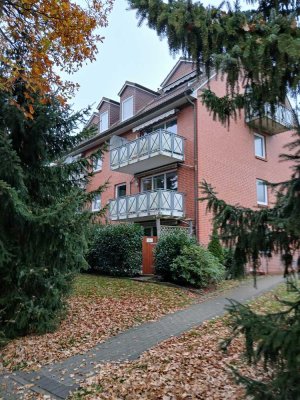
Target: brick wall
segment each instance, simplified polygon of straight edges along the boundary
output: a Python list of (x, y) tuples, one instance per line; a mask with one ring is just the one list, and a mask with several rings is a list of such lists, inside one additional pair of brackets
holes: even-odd
[(185, 150), (184, 148), (185, 158), (184, 163), (180, 164), (178, 170), (178, 190), (185, 193), (185, 205), (186, 217), (193, 220), (193, 226), (195, 223), (195, 207), (194, 176), (195, 171), (194, 166), (194, 139), (193, 116), (193, 108), (190, 104), (190, 106), (185, 107), (178, 113), (177, 126), (177, 133), (185, 138)]
[[(132, 194), (138, 192), (138, 188), (136, 188), (136, 185), (132, 175), (111, 171), (110, 166), (110, 158), (109, 151), (106, 151), (103, 156), (102, 170), (96, 173), (95, 174), (92, 179), (89, 183), (87, 187), (88, 192), (95, 190), (101, 185), (108, 180), (108, 186), (106, 190), (102, 193), (101, 200), (102, 207), (107, 205), (109, 201), (115, 197), (115, 186), (122, 183), (126, 183), (126, 191), (127, 195)], [(135, 135), (131, 131), (121, 136), (131, 141)], [(96, 147), (88, 152), (83, 156), (88, 157), (92, 153), (100, 147)]]
[[(256, 158), (254, 152), (254, 139), (253, 132), (244, 121), (243, 112), (236, 121), (232, 120), (229, 128), (222, 125), (217, 121), (215, 121), (199, 99), (198, 104), (198, 151), (199, 181), (205, 180), (211, 184), (218, 193), (218, 197), (231, 204), (239, 204), (243, 206), (258, 209), (256, 191), (256, 178), (272, 182), (278, 182), (288, 179), (291, 174), (289, 162), (279, 163), (279, 155), (284, 151), (283, 146), (291, 139), (291, 131), (272, 136), (266, 134), (266, 161)], [(206, 203), (199, 203), (199, 241), (207, 245), (211, 232), (211, 216), (206, 213)], [(224, 83), (220, 81), (213, 81), (210, 88), (219, 95), (225, 94)], [(278, 269), (279, 259), (275, 257), (269, 263), (269, 270)], [(270, 206), (274, 201), (274, 196), (268, 188), (268, 198)]]
[(109, 125), (109, 127), (118, 121), (119, 121), (120, 117), (120, 106), (112, 103), (106, 102), (108, 101), (103, 101), (100, 108), (99, 109), (99, 116), (103, 113), (108, 111)]

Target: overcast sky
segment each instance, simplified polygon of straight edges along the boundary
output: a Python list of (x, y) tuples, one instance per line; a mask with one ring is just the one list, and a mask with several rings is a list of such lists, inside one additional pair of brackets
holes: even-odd
[[(80, 70), (70, 78), (80, 84), (80, 88), (72, 102), (76, 110), (80, 109), (93, 104), (95, 109), (100, 100), (104, 96), (119, 101), (117, 94), (126, 80), (138, 83), (151, 89), (156, 90), (178, 59), (180, 55), (174, 57), (170, 55), (166, 39), (161, 41), (157, 36), (155, 31), (148, 28), (145, 23), (140, 27), (136, 26), (138, 22), (134, 11), (127, 11), (128, 6), (126, 0), (115, 0), (114, 7), (112, 12), (109, 17), (109, 26), (100, 32), (105, 38), (104, 43), (99, 44), (99, 51), (97, 59), (94, 63), (83, 66)], [(215, 0), (204, 2), (217, 5), (221, 2)]]

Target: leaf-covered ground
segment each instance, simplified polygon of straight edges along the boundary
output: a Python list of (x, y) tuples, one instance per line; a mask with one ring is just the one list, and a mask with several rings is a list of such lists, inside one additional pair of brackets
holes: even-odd
[[(101, 367), (100, 372), (96, 377), (89, 378), (81, 390), (73, 396), (73, 400), (77, 399), (92, 400), (96, 399), (123, 400), (181, 400), (185, 399), (218, 400), (224, 399), (236, 400), (246, 398), (243, 388), (235, 384), (229, 365), (236, 367), (243, 373), (253, 377), (269, 378), (261, 366), (249, 367), (243, 357), (244, 344), (242, 338), (235, 339), (227, 354), (220, 350), (220, 342), (231, 333), (228, 327), (228, 316), (221, 318), (206, 322), (197, 329), (191, 331), (177, 338), (170, 339), (143, 354), (137, 361), (119, 364), (114, 362)], [(274, 291), (270, 292), (251, 303), (254, 310), (261, 312), (278, 311), (278, 304), (275, 300), (274, 294), (285, 296), (285, 285)]]
[[(75, 281), (72, 295), (68, 300), (68, 311), (67, 318), (62, 321), (57, 331), (40, 336), (32, 335), (11, 341), (1, 352), (0, 367), (1, 373), (1, 366), (7, 370), (26, 369), (24, 370), (36, 369), (43, 365), (68, 358), (73, 355), (82, 353), (110, 337), (128, 328), (146, 321), (154, 320), (168, 313), (173, 312), (194, 302), (202, 300), (212, 293), (211, 291), (200, 294), (192, 293), (186, 290), (154, 284), (137, 282), (130, 280), (88, 275), (79, 275)], [(224, 282), (216, 291), (238, 284), (236, 282)]]

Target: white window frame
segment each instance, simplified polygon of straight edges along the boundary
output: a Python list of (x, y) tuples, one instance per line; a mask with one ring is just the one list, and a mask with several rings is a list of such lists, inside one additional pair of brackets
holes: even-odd
[[(166, 175), (173, 172), (177, 174), (177, 184), (178, 182), (178, 173), (176, 170), (173, 170), (165, 172), (149, 176), (144, 176), (146, 177), (141, 178), (141, 192), (143, 193), (145, 192), (143, 188), (143, 182), (146, 178), (147, 179), (151, 178), (151, 187), (152, 187), (151, 191), (155, 190), (154, 188), (153, 190), (154, 184), (154, 183), (153, 179), (157, 176), (164, 175), (164, 188), (159, 190), (168, 190), (166, 187), (167, 183), (167, 180)], [(160, 189), (156, 189), (158, 190)], [(178, 188), (177, 189), (178, 191)]]
[[(124, 121), (132, 117), (134, 113), (133, 110), (134, 112), (133, 96), (130, 96), (128, 97), (124, 100), (122, 101), (121, 108), (121, 113), (122, 113), (121, 117), (122, 121)], [(132, 100), (132, 114), (128, 116), (125, 119), (124, 114), (124, 104), (130, 100), (131, 102)]]
[[(256, 188), (257, 204), (260, 205), (268, 205), (268, 191), (266, 181), (265, 181), (261, 179), (256, 179)], [(258, 185), (259, 183), (263, 183), (264, 184), (264, 188), (265, 200), (266, 198), (265, 202), (262, 202), (258, 200)]]
[(98, 157), (93, 159), (93, 172), (97, 172), (102, 171), (103, 161), (101, 157)]
[[(99, 132), (101, 133), (105, 131), (109, 128), (109, 112), (107, 111), (104, 112), (99, 115)], [(103, 128), (102, 119), (105, 114), (107, 117), (107, 127)]]
[[(98, 195), (95, 195), (92, 201), (92, 212), (95, 212), (100, 211), (101, 207), (101, 194), (96, 194)], [(99, 205), (97, 206), (98, 201), (99, 201)]]
[[(264, 135), (261, 135), (257, 133), (254, 133), (254, 151), (255, 157), (262, 158), (260, 159), (265, 159), (266, 157), (266, 139)], [(256, 154), (255, 142), (255, 138), (256, 136), (262, 139), (263, 147), (263, 156), (259, 155)]]
[(122, 186), (126, 186), (126, 193), (125, 197), (127, 194), (127, 186), (125, 182), (123, 183), (122, 183), (115, 185), (115, 197), (116, 199), (119, 198), (118, 195), (118, 187)]

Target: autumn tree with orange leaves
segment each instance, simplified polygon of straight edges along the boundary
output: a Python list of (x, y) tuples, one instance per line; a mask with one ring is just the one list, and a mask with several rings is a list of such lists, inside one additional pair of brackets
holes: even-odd
[[(83, 8), (79, 3), (69, 0), (2, 0), (0, 4), (0, 13), (1, 17), (0, 30), (0, 90), (12, 92), (17, 82), (22, 81), (26, 89), (25, 94), (30, 102), (33, 93), (47, 94), (54, 90), (58, 90), (62, 100), (67, 98), (68, 94), (72, 93), (76, 84), (62, 80), (57, 71), (64, 71), (68, 73), (73, 73), (87, 61), (94, 61), (98, 50), (96, 45), (104, 39), (97, 31), (107, 25), (107, 18), (112, 6), (113, 0), (88, 0)], [(30, 115), (33, 110), (32, 105), (28, 110)]]

